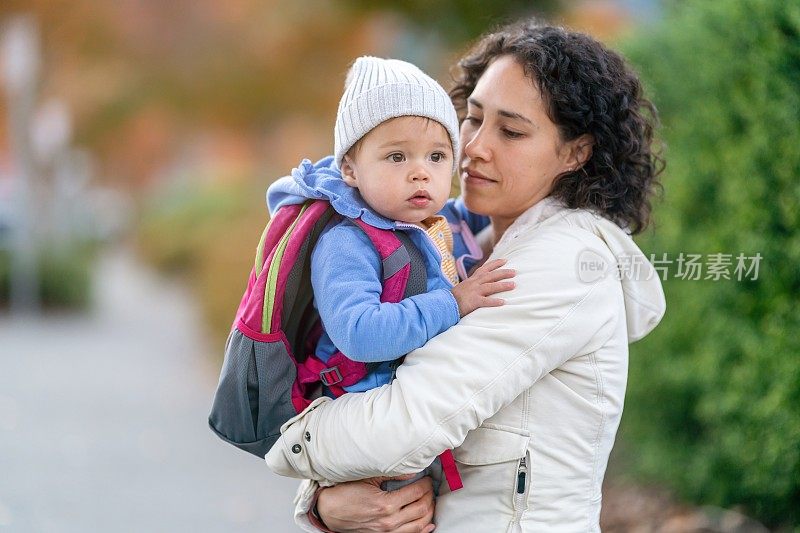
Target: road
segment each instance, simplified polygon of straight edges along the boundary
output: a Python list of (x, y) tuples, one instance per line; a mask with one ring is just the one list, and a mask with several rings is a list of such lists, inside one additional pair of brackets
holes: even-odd
[(297, 532), (290, 518), (291, 501), (297, 481), (272, 476), (263, 462), (220, 441), (208, 428), (206, 420), (218, 374), (217, 361), (210, 355), (219, 350), (205, 342), (196, 306), (185, 289), (156, 276), (135, 261), (130, 253), (119, 250), (105, 255), (98, 264), (94, 304), (89, 314), (50, 314), (43, 318), (13, 318), (0, 314), (0, 531), (39, 532)]

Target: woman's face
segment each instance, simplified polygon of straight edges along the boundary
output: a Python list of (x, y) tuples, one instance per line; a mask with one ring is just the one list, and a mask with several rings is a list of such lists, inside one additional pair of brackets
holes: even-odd
[(460, 135), (462, 150), (460, 162), (461, 189), (466, 206), (474, 212), (492, 217), (493, 223), (507, 226), (527, 209), (550, 194), (556, 176), (577, 167), (575, 144), (577, 140), (566, 143), (561, 142), (557, 128), (548, 116), (539, 90), (525, 74), (521, 65), (511, 56), (500, 56), (491, 63), (479, 79), (474, 90), (468, 99), (467, 116), (461, 126)]

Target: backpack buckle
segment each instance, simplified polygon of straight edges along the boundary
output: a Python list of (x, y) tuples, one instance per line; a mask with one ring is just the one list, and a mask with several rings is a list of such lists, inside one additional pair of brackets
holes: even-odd
[(337, 365), (333, 367), (328, 368), (320, 372), (320, 378), (322, 382), (325, 386), (331, 386), (343, 381), (343, 377)]

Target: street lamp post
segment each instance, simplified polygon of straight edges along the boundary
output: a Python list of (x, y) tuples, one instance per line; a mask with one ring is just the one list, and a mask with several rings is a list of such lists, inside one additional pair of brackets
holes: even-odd
[(31, 17), (19, 16), (10, 20), (5, 26), (2, 44), (2, 54), (8, 101), (11, 150), (14, 173), (13, 193), (15, 197), (14, 205), (16, 209), (11, 237), (10, 300), (12, 314), (35, 312), (40, 308), (37, 269), (38, 235), (36, 228), (34, 188), (34, 166), (30, 135), (30, 125), (35, 99), (40, 60), (37, 26)]

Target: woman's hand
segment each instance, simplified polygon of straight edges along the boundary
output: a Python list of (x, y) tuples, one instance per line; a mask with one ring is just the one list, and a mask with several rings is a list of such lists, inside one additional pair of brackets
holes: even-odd
[(344, 483), (322, 489), (319, 494), (317, 502), (317, 511), (328, 528), (337, 532), (371, 533), (380, 532), (407, 533), (428, 533), (434, 529), (432, 522), (435, 504), (431, 477), (424, 477), (411, 484), (389, 493), (380, 489), (381, 482), (390, 479), (401, 479), (413, 477), (413, 475), (389, 478), (383, 477)]

